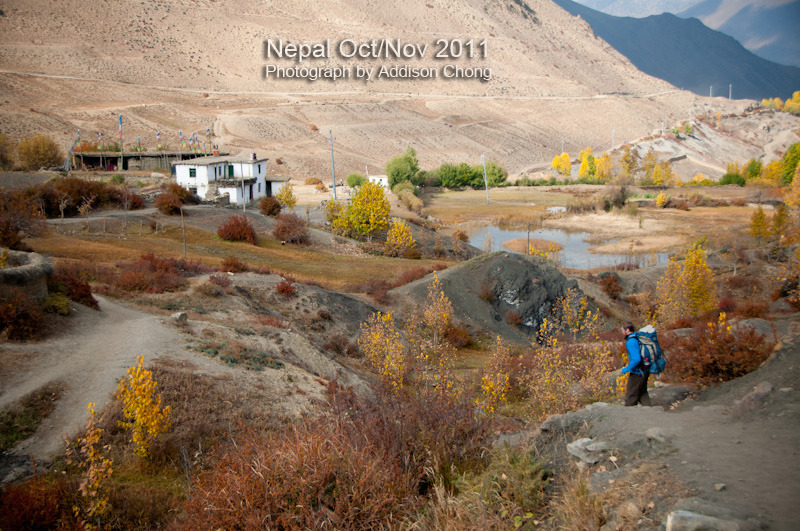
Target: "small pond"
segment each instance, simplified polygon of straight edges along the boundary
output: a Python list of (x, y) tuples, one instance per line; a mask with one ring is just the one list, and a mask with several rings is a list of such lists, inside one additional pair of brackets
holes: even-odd
[[(669, 257), (669, 253), (652, 253), (631, 255), (625, 254), (616, 254), (594, 253), (590, 252), (590, 248), (597, 245), (588, 243), (586, 239), (591, 237), (591, 233), (581, 232), (569, 232), (559, 229), (537, 229), (530, 232), (530, 238), (548, 240), (560, 243), (564, 247), (559, 254), (560, 264), (566, 268), (584, 270), (596, 268), (608, 268), (623, 264), (632, 264), (640, 267), (644, 267), (666, 263)], [(484, 249), (486, 245), (486, 234), (490, 234), (492, 246), (491, 251), (508, 250), (502, 245), (507, 241), (517, 239), (525, 239), (529, 236), (527, 230), (523, 229), (518, 230), (498, 227), (489, 225), (474, 229), (468, 232), (470, 244), (480, 249)]]

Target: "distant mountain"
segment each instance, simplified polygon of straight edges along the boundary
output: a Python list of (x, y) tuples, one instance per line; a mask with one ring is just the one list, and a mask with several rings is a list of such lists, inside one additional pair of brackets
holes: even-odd
[(744, 47), (760, 57), (785, 65), (800, 66), (800, 0), (583, 0), (579, 0), (578, 3), (609, 15), (640, 18), (663, 13), (671, 13), (683, 18), (698, 18), (707, 26), (733, 37), (741, 43)]
[(709, 28), (696, 19), (684, 19), (668, 13), (640, 19), (607, 15), (568, 0), (553, 0), (572, 15), (579, 16), (590, 25), (592, 31), (626, 57), (643, 72), (700, 95), (709, 95), (709, 86), (713, 96), (728, 96), (729, 85), (733, 85), (733, 97), (737, 99), (747, 98), (759, 100), (777, 96), (784, 98), (800, 88), (800, 68), (781, 65), (756, 56), (731, 37)]
[(582, 0), (578, 3), (604, 13), (616, 16), (628, 16), (638, 18), (669, 12), (675, 14), (681, 11), (690, 8), (703, 0)]
[(761, 57), (783, 64), (800, 66), (800, 0), (777, 0), (770, 2), (751, 0), (747, 2), (735, 2), (720, 0), (705, 0), (685, 10), (675, 13), (682, 18), (696, 17), (712, 28), (734, 37), (748, 49)]

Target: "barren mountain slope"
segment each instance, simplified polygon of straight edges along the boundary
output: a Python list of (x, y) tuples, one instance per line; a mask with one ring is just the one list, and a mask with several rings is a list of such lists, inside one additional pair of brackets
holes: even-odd
[[(256, 149), (287, 160), (290, 175), (314, 175), (325, 171), (327, 143), (323, 133), (333, 130), (344, 171), (360, 170), (368, 163), (373, 173), (408, 144), (417, 146), (423, 166), (450, 160), (474, 160), (480, 152), (504, 163), (513, 172), (551, 158), (565, 138), (565, 147), (573, 151), (589, 145), (598, 150), (610, 145), (612, 128), (617, 143), (650, 133), (660, 120), (675, 121), (706, 99), (679, 92), (669, 85), (641, 73), (603, 41), (595, 38), (586, 24), (545, 0), (522, 3), (428, 0), (383, 1), (347, 0), (334, 4), (316, 1), (290, 4), (249, 0), (192, 1), (124, 0), (109, 3), (96, 0), (53, 2), (14, 0), (5, 3), (0, 22), (0, 125), (14, 139), (36, 132), (48, 132), (67, 145), (77, 129), (116, 137), (116, 113), (123, 113), (126, 144), (141, 136), (143, 145), (154, 148), (156, 131), (161, 131), (164, 144), (177, 145), (177, 130), (201, 132), (210, 126), (224, 150)], [(294, 67), (298, 63), (288, 58), (264, 58), (264, 40), (314, 44), (330, 39), (330, 59), (305, 60), (301, 66), (426, 67), (440, 71), (439, 79), (340, 79), (334, 82), (262, 78), (262, 66)], [(346, 59), (337, 54), (338, 44), (347, 38), (359, 44), (381, 39), (427, 47), (423, 59)], [(434, 59), (438, 39), (474, 40), (475, 58)], [(491, 68), (491, 80), (442, 78), (444, 65)], [(714, 106), (729, 110), (745, 105), (714, 99)]]

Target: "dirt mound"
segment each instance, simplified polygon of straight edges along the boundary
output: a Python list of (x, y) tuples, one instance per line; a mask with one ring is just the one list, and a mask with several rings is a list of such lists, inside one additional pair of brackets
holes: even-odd
[[(545, 259), (504, 252), (500, 252), (478, 257), (438, 273), (443, 290), (452, 303), (456, 318), (467, 324), (522, 343), (529, 343), (532, 335), (538, 330), (543, 318), (548, 316), (556, 300), (571, 288), (577, 288), (577, 282), (566, 278), (558, 269)], [(423, 279), (399, 288), (392, 292), (422, 301), (427, 295), (428, 287), (434, 276), (429, 275)]]

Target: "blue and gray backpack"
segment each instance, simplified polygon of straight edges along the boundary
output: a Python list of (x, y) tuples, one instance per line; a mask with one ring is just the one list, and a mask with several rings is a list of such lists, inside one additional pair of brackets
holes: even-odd
[(632, 335), (638, 339), (640, 347), (641, 362), (639, 366), (643, 372), (653, 374), (659, 374), (664, 370), (667, 360), (658, 342), (657, 334), (655, 329), (652, 325), (647, 325)]

